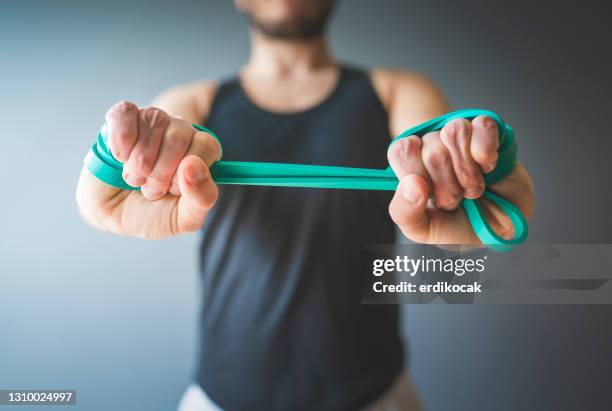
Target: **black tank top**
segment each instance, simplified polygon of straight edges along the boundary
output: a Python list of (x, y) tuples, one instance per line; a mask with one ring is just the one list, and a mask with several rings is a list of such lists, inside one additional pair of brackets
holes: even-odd
[[(212, 400), (227, 410), (346, 410), (358, 408), (377, 398), (387, 388), (403, 367), (403, 353), (398, 327), (398, 307), (393, 305), (360, 305), (360, 260), (362, 244), (394, 243), (395, 231), (387, 209), (393, 193), (373, 191), (243, 186), (219, 186), (220, 196), (204, 224), (200, 253), (203, 298), (200, 351), (196, 380)], [(245, 94), (237, 78), (221, 82), (206, 125), (220, 136), (225, 160), (279, 162), (377, 168), (387, 168), (386, 152), (390, 139), (387, 115), (365, 72), (342, 66), (336, 87), (322, 103), (304, 111), (286, 114), (272, 113), (254, 105)]]

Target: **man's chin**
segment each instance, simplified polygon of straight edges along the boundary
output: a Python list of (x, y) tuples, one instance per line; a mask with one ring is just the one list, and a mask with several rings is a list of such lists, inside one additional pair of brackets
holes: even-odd
[(300, 41), (309, 40), (320, 37), (324, 34), (325, 28), (325, 22), (303, 20), (298, 21), (281, 23), (271, 23), (251, 22), (252, 26), (260, 33), (269, 38), (280, 40), (289, 40)]

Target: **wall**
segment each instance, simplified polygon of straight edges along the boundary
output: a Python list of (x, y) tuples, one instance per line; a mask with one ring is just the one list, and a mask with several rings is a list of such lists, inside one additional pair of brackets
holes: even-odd
[[(110, 104), (125, 98), (145, 105), (158, 91), (177, 83), (227, 75), (245, 61), (248, 51), (246, 26), (229, 1), (121, 2), (113, 0), (102, 3), (59, 1), (45, 3), (21, 1), (5, 4), (0, 15), (0, 166), (3, 188), (0, 217), (0, 388), (77, 388), (80, 410), (128, 409), (167, 410), (174, 407), (189, 380), (195, 349), (198, 299), (195, 260), (196, 235), (156, 243), (118, 238), (93, 231), (79, 220), (73, 197), (81, 162)], [(369, 66), (403, 67), (423, 72), (440, 84), (455, 107), (488, 107), (503, 114), (517, 131), (522, 160), (532, 172), (537, 186), (538, 206), (531, 229), (531, 242), (609, 242), (612, 237), (608, 158), (612, 145), (607, 124), (610, 112), (610, 32), (603, 3), (583, 2), (576, 8), (553, 2), (530, 3), (493, 1), (354, 1), (341, 2), (331, 33), (333, 49), (342, 59)], [(411, 370), (430, 410), (508, 409), (597, 409), (609, 371), (612, 310), (606, 306), (406, 306), (403, 326), (411, 348)]]

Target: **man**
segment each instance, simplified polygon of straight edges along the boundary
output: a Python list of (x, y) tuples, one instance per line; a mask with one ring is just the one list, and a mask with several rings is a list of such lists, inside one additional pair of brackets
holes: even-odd
[[(152, 239), (165, 238), (203, 228), (201, 259), (203, 301), (201, 347), (195, 382), (183, 398), (180, 410), (272, 410), (419, 409), (403, 366), (397, 306), (360, 305), (359, 254), (364, 243), (394, 243), (395, 223), (408, 238), (423, 243), (479, 243), (460, 205), (462, 198), (479, 198), (484, 190), (483, 174), (496, 167), (497, 127), (490, 117), (452, 121), (439, 132), (403, 139), (386, 152), (391, 137), (406, 129), (450, 110), (441, 94), (428, 80), (414, 73), (376, 69), (369, 72), (339, 64), (330, 53), (323, 34), (334, 0), (236, 0), (236, 5), (251, 21), (251, 58), (236, 76), (220, 82), (205, 81), (167, 90), (145, 109), (125, 101), (112, 106), (106, 115), (112, 153), (124, 164), (124, 179), (142, 192), (124, 191), (105, 185), (83, 169), (77, 191), (77, 202), (84, 218), (95, 227), (118, 234)], [(396, 192), (236, 186), (217, 187), (207, 168), (221, 157), (221, 148), (212, 136), (194, 129), (192, 123), (205, 124), (222, 139), (224, 159), (385, 168), (388, 160), (400, 181)], [(533, 210), (533, 186), (527, 173), (519, 163), (509, 176), (490, 188), (516, 204), (527, 217)], [(483, 200), (483, 208), (492, 227), (506, 239), (514, 234), (509, 220), (495, 207)]]

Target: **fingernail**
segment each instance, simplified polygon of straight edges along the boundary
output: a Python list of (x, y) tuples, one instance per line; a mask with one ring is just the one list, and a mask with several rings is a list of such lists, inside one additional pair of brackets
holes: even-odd
[(405, 184), (402, 189), (402, 193), (404, 198), (409, 202), (413, 203), (417, 203), (421, 201), (422, 197), (422, 194), (416, 185), (412, 184)]
[(495, 166), (492, 164), (488, 164), (483, 167), (485, 174), (486, 173), (487, 173), (491, 172), (494, 168)]
[(485, 117), (483, 120), (483, 124), (485, 128), (490, 129), (496, 126), (497, 125), (495, 122), (495, 121), (488, 117)]
[(465, 198), (472, 199), (476, 199), (480, 197), (484, 191), (484, 186), (480, 186), (477, 188), (466, 190), (465, 189), (464, 196)]
[(439, 208), (447, 210), (451, 210), (456, 208), (459, 205), (460, 201), (448, 201), (444, 203), (441, 204), (436, 201), (436, 206)]

